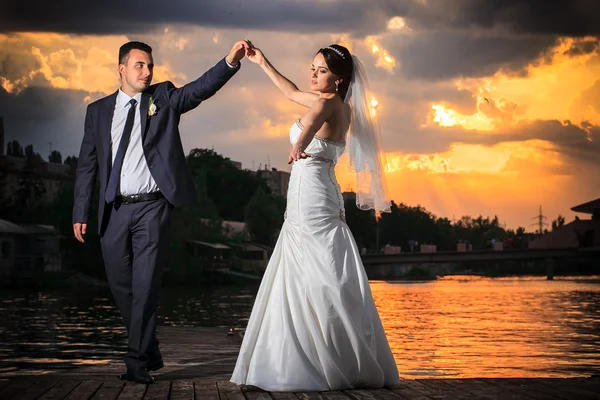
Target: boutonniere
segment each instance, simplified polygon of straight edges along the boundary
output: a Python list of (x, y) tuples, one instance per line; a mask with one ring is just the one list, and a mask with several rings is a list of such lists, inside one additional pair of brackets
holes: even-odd
[(149, 99), (148, 113), (148, 117), (151, 117), (155, 115), (157, 111), (157, 107), (152, 96)]

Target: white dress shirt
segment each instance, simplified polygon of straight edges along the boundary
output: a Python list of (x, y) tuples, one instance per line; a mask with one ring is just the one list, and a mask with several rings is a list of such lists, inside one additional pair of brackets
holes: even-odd
[[(140, 113), (141, 92), (132, 97), (137, 101), (135, 117), (130, 139), (123, 163), (120, 184), (120, 194), (125, 195), (144, 194), (158, 191), (159, 189), (151, 174), (146, 161), (142, 146), (141, 124)], [(119, 89), (117, 96), (111, 127), (112, 153), (112, 159), (113, 165), (117, 152), (118, 148), (123, 132), (128, 113), (131, 106), (129, 102), (132, 98)]]
[[(140, 112), (141, 92), (132, 97), (137, 101), (135, 117), (130, 139), (123, 163), (120, 184), (120, 195), (126, 195), (145, 194), (160, 191), (151, 174), (143, 152), (142, 141)], [(132, 98), (119, 89), (116, 101), (111, 128), (112, 152), (112, 162), (114, 162), (130, 106), (129, 102)], [(238, 68), (229, 63), (225, 60), (227, 64), (230, 68)]]

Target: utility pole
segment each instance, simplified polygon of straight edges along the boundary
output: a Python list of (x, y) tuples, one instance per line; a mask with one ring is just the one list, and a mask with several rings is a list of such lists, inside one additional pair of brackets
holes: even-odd
[(540, 204), (539, 211), (539, 215), (536, 216), (531, 218), (531, 219), (535, 220), (539, 220), (535, 223), (531, 224), (531, 226), (535, 226), (537, 225), (539, 230), (539, 234), (542, 235), (543, 233), (544, 226), (548, 226), (548, 223), (544, 221), (548, 218), (542, 214), (542, 207)]

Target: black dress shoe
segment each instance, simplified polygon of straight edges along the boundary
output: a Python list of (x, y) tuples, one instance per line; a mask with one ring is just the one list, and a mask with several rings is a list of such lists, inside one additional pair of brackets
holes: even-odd
[(147, 371), (156, 371), (163, 368), (164, 367), (164, 363), (162, 359), (162, 358), (156, 360), (148, 362), (147, 368)]
[(146, 369), (140, 368), (134, 369), (127, 369), (127, 372), (118, 376), (119, 380), (125, 380), (130, 381), (141, 384), (150, 384), (154, 383), (154, 379)]

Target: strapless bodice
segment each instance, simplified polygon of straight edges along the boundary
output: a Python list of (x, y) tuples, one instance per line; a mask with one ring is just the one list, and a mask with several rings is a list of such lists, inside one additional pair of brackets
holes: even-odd
[[(304, 151), (307, 154), (318, 159), (324, 159), (336, 162), (343, 153), (345, 148), (345, 143), (319, 137), (315, 135), (313, 139), (309, 144)], [(293, 146), (297, 142), (302, 132), (303, 128), (299, 120), (298, 120), (290, 127), (290, 141)]]

